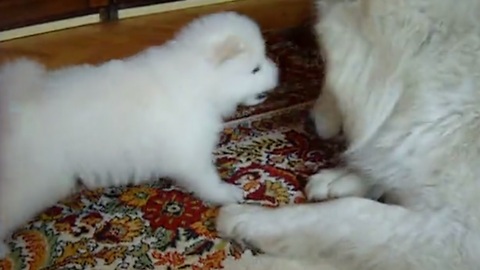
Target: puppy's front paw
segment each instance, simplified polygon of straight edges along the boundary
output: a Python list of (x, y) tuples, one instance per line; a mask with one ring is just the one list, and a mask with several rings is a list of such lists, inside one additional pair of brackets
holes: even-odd
[(208, 191), (208, 193), (203, 194), (202, 198), (208, 202), (217, 205), (223, 205), (237, 203), (244, 201), (244, 194), (243, 189), (234, 185), (226, 183), (222, 183), (214, 188)]
[(2, 241), (4, 240), (0, 240), (0, 260), (6, 258), (7, 254), (8, 256), (9, 249), (7, 245)]
[(334, 137), (339, 134), (341, 130), (341, 126), (336, 121), (338, 120), (334, 119), (331, 119), (335, 117), (333, 117), (328, 115), (324, 115), (319, 114), (312, 116), (311, 117), (311, 118), (314, 123), (317, 135), (321, 138), (324, 139), (329, 139)]
[(310, 200), (316, 200), (320, 201), (345, 197), (364, 197), (366, 194), (368, 189), (366, 183), (356, 175), (345, 170), (332, 169), (330, 170), (324, 170), (310, 177), (305, 189), (306, 196)]
[(7, 234), (6, 229), (3, 223), (0, 220), (0, 259), (1, 259), (5, 258), (8, 254), (9, 252), (9, 248), (5, 241)]
[(342, 120), (341, 115), (338, 109), (335, 104), (336, 103), (331, 93), (327, 91), (318, 98), (310, 112), (310, 118), (314, 123), (317, 133), (321, 138), (325, 139), (329, 139), (337, 135), (341, 132), (342, 126)]
[(218, 202), (223, 204), (234, 203), (238, 203), (243, 201), (244, 199), (244, 193), (243, 189), (232, 184), (222, 184), (220, 189), (219, 192), (221, 192)]

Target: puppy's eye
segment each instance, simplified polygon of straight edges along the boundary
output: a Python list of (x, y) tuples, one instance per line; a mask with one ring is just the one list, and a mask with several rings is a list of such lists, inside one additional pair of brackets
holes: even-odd
[(252, 70), (252, 74), (256, 74), (257, 73), (261, 70), (260, 66), (257, 66), (256, 68)]

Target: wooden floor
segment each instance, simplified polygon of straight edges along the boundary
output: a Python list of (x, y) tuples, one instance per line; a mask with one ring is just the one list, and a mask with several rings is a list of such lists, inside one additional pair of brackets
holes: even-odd
[(13, 58), (23, 56), (34, 58), (44, 63), (50, 68), (54, 68), (72, 64), (89, 63), (93, 64), (107, 60), (131, 55), (149, 46), (160, 44), (171, 37), (174, 32), (191, 19), (202, 14), (226, 10), (234, 10), (250, 16), (258, 22), (264, 30), (288, 28), (299, 25), (310, 19), (313, 13), (313, 5), (312, 0), (243, 0), (240, 1), (164, 13), (122, 20), (114, 23), (91, 25), (14, 40), (0, 43), (0, 63)]

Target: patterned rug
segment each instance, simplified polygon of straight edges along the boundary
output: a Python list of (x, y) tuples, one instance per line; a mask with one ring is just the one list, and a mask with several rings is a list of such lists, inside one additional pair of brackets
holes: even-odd
[[(147, 185), (84, 191), (49, 208), (30, 223), (16, 232), (10, 245), (11, 253), (5, 260), (0, 260), (0, 269), (225, 269), (227, 263), (255, 256), (256, 252), (219, 238), (216, 233), (214, 225), (217, 209), (205, 204), (165, 180)], [(317, 95), (323, 80), (322, 60), (308, 31), (301, 28), (282, 32), (266, 33), (269, 51), (282, 70), (282, 83), (265, 104), (252, 108), (240, 108), (234, 117), (227, 120), (224, 131), (215, 154), (219, 172), (224, 180), (242, 187), (249, 202), (273, 206), (304, 202), (303, 188), (307, 177), (322, 168), (337, 164), (338, 154), (343, 148), (341, 140), (322, 141), (317, 138), (307, 120), (307, 112)]]

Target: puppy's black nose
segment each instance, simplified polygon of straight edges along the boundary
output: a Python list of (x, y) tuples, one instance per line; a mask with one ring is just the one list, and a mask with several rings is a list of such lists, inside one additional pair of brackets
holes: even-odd
[(259, 94), (255, 97), (258, 99), (263, 99), (267, 97), (268, 93), (266, 92), (264, 92)]

